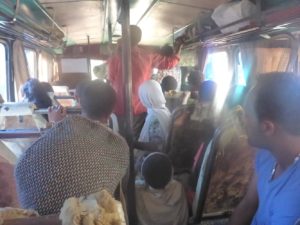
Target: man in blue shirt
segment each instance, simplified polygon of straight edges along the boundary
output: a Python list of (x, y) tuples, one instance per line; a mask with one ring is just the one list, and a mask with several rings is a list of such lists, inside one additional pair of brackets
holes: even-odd
[(258, 79), (257, 84), (250, 92), (247, 99), (245, 108), (246, 114), (246, 127), (248, 136), (248, 140), (251, 145), (260, 149), (257, 153), (255, 165), (255, 174), (249, 186), (248, 192), (240, 204), (235, 211), (230, 221), (230, 225), (294, 225), (300, 217), (300, 114), (300, 77), (291, 73), (273, 73), (260, 75)]

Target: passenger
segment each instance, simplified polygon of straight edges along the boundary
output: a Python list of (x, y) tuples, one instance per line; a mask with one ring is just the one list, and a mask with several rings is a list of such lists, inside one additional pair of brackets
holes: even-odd
[(112, 194), (123, 177), (127, 170), (129, 162), (129, 149), (125, 140), (120, 136), (115, 134), (108, 128), (105, 125), (112, 111), (116, 101), (116, 96), (114, 90), (106, 83), (95, 82), (91, 81), (82, 91), (82, 96), (80, 96), (80, 101), (82, 109), (82, 116), (69, 116), (65, 118), (62, 112), (53, 111), (49, 113), (50, 120), (64, 118), (30, 147), (26, 151), (21, 157), (16, 166), (16, 174), (17, 189), (21, 206), (26, 209), (36, 209), (41, 215), (54, 214), (59, 213), (64, 201), (68, 198), (74, 196), (84, 196), (88, 194), (97, 192), (101, 189), (106, 189)]
[(171, 115), (169, 111), (165, 105), (166, 101), (161, 88), (160, 84), (156, 81), (152, 80), (148, 80), (141, 85), (139, 89), (139, 95), (141, 103), (147, 108), (147, 116), (143, 127), (137, 143), (136, 144), (136, 148), (143, 150), (155, 150), (163, 151), (168, 137), (170, 124), (171, 120)]
[(195, 105), (195, 107), (191, 116), (191, 120), (201, 121), (208, 118), (213, 120), (213, 102), (215, 97), (217, 86), (215, 82), (210, 80), (208, 80), (201, 83), (198, 90), (198, 100)]
[(43, 90), (47, 92), (48, 94), (49, 92), (52, 93), (54, 92), (54, 90), (50, 83), (46, 82), (40, 82), (40, 83), (43, 88)]
[(43, 109), (52, 106), (52, 101), (50, 97), (48, 96), (47, 92), (44, 88), (42, 84), (36, 79), (30, 79), (23, 85), (22, 90), (22, 92), (24, 96), (24, 101), (33, 103), (39, 109)]
[(250, 92), (246, 101), (246, 128), (249, 144), (260, 149), (257, 153), (255, 167), (255, 174), (249, 186), (248, 192), (240, 204), (235, 211), (230, 222), (231, 225), (248, 224), (256, 225), (267, 224), (294, 225), (300, 217), (300, 159), (300, 122), (299, 118), (300, 112), (300, 79), (296, 74), (279, 72), (277, 73), (263, 74), (258, 78), (257, 85)]
[(203, 81), (204, 79), (204, 75), (199, 71), (193, 70), (195, 71), (190, 72), (190, 73), (187, 79), (188, 79), (188, 81), (189, 89), (191, 93), (190, 98), (193, 99), (197, 100), (198, 98), (198, 91), (199, 87)]
[(168, 109), (172, 112), (177, 108), (186, 103), (183, 102), (190, 97), (188, 96), (186, 96), (186, 92), (178, 92), (176, 91), (177, 87), (178, 84), (176, 79), (172, 76), (167, 75), (169, 76), (164, 77), (161, 83), (161, 86), (166, 99), (166, 105)]
[(84, 90), (85, 86), (86, 85), (90, 83), (89, 81), (81, 81), (76, 87), (74, 95), (76, 103), (77, 104), (75, 105), (80, 107), (80, 97), (82, 94), (82, 90)]
[[(160, 54), (156, 53), (150, 53), (139, 47), (138, 46), (142, 36), (142, 32), (140, 28), (132, 25), (130, 28), (131, 41), (132, 53), (132, 99), (133, 121), (133, 130), (135, 138), (137, 139), (143, 126), (145, 120), (146, 114), (146, 110), (140, 101), (138, 95), (138, 90), (140, 85), (145, 81), (151, 79), (152, 68), (165, 69), (170, 69), (174, 67), (179, 61), (179, 55), (182, 45), (182, 39), (178, 39), (174, 47), (174, 53), (170, 56), (164, 56)], [(124, 125), (125, 120), (124, 99), (124, 81), (122, 77), (121, 49), (119, 48), (117, 53), (108, 60), (109, 80), (117, 94), (117, 103), (114, 112), (117, 115), (121, 134), (125, 136)]]
[(216, 89), (216, 84), (212, 81), (205, 81), (201, 83), (198, 93), (199, 94), (197, 103), (189, 106), (184, 108), (182, 113), (176, 119), (174, 123), (174, 131), (172, 134), (172, 142), (168, 153), (172, 161), (176, 174), (182, 171), (191, 171), (194, 160), (195, 155), (200, 145), (208, 143), (212, 137), (214, 130), (214, 116), (212, 107), (215, 95)]
[(163, 93), (164, 93), (172, 91), (176, 91), (177, 87), (178, 84), (176, 79), (172, 76), (168, 75), (169, 76), (165, 76), (162, 80), (161, 85)]
[(188, 221), (188, 208), (183, 186), (177, 181), (172, 178), (172, 167), (170, 159), (165, 154), (156, 152), (148, 155), (144, 160), (141, 168), (141, 172), (144, 179), (136, 181), (136, 206), (138, 218), (138, 225), (164, 225), (168, 224), (179, 225), (186, 225)]

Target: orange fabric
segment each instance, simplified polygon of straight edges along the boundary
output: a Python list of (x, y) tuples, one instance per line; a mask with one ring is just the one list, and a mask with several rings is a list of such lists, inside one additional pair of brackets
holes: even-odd
[[(157, 53), (149, 53), (138, 47), (132, 48), (132, 103), (133, 115), (138, 115), (147, 111), (140, 101), (138, 95), (138, 89), (141, 84), (145, 81), (150, 79), (152, 75), (152, 68), (165, 69), (170, 69), (174, 67), (179, 62), (179, 58), (176, 54), (170, 57), (163, 56)], [(124, 83), (122, 75), (122, 61), (121, 54), (117, 53), (108, 60), (109, 79), (113, 88), (116, 92), (117, 96), (117, 101), (116, 106), (114, 112), (117, 115), (124, 115), (125, 112), (124, 107)]]

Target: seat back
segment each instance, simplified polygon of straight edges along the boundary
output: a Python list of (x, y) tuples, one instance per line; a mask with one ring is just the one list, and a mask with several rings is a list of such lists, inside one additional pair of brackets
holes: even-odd
[(203, 159), (202, 163), (200, 167), (198, 179), (196, 187), (196, 191), (195, 196), (193, 203), (192, 209), (193, 215), (193, 223), (196, 224), (200, 222), (202, 217), (202, 214), (204, 206), (206, 193), (207, 193), (208, 189), (209, 180), (210, 180), (211, 171), (217, 150), (216, 146), (216, 142), (219, 137), (221, 131), (217, 130), (216, 130), (213, 138), (209, 143), (204, 153)]

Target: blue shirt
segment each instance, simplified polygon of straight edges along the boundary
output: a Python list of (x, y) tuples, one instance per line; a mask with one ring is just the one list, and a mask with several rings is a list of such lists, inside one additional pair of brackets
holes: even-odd
[(271, 179), (272, 174), (276, 161), (270, 152), (261, 149), (257, 154), (256, 159), (257, 188), (259, 200), (259, 205), (255, 217), (253, 218), (252, 225), (294, 225), (300, 216), (300, 159), (291, 165), (278, 177), (272, 180)]

